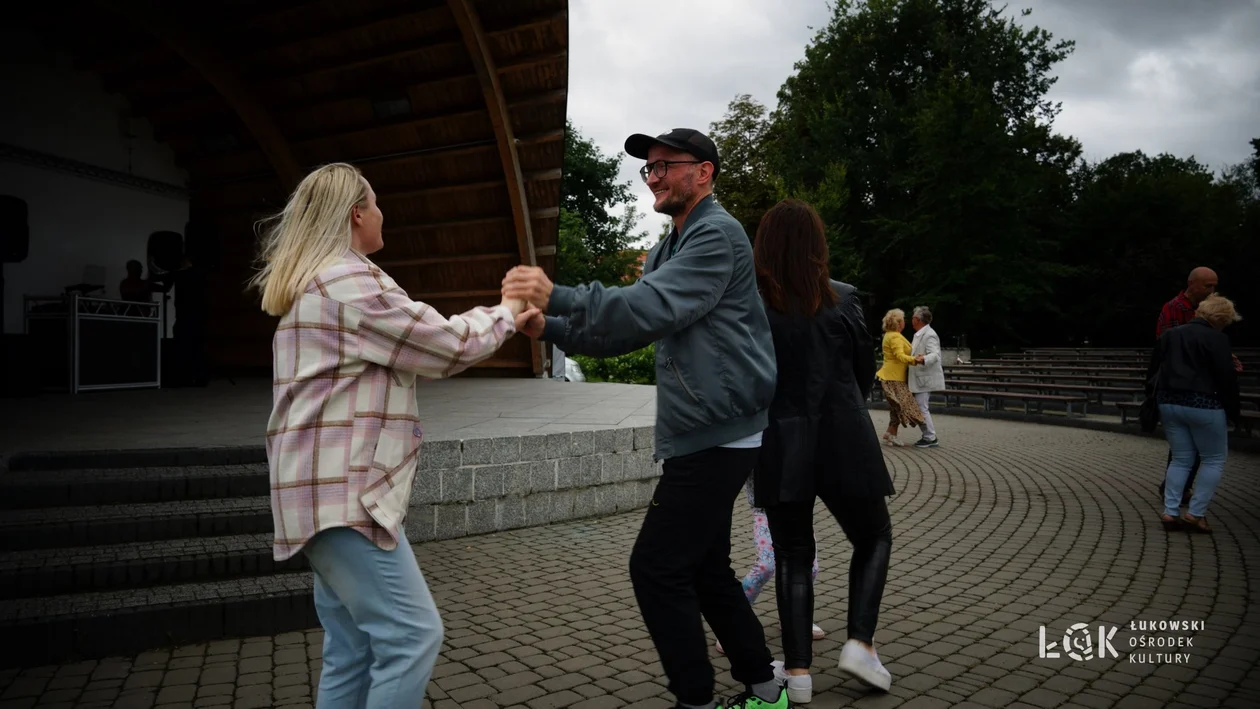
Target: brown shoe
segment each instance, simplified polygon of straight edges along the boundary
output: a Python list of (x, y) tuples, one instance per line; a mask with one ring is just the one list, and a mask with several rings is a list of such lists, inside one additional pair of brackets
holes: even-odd
[(1196, 518), (1187, 513), (1180, 516), (1180, 520), (1188, 531), (1205, 534), (1211, 534), (1212, 532), (1204, 518)]

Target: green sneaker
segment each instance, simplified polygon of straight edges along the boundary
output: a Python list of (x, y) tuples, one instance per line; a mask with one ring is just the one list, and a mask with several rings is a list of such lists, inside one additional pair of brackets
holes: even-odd
[(788, 709), (794, 705), (788, 699), (786, 687), (781, 687), (777, 700), (773, 702), (767, 702), (750, 691), (745, 692), (723, 702), (718, 702), (717, 709)]

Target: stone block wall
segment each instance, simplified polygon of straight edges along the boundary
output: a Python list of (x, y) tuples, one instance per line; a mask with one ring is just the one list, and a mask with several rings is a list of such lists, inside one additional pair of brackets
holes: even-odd
[(654, 435), (652, 426), (480, 439), (427, 441), (423, 444), (405, 525), (409, 540), (417, 542), (488, 533), (633, 510), (647, 506), (662, 468), (653, 461)]

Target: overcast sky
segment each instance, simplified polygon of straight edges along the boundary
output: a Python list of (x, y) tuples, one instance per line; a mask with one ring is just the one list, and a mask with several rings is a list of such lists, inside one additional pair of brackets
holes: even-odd
[[(1087, 159), (1095, 161), (1121, 151), (1169, 152), (1185, 158), (1192, 155), (1215, 170), (1243, 160), (1250, 152), (1249, 139), (1260, 136), (1260, 0), (1011, 0), (1007, 12), (1016, 17), (1020, 8), (1033, 8), (1033, 14), (1020, 22), (1037, 24), (1059, 38), (1076, 40), (1076, 50), (1054, 69), (1060, 79), (1049, 95), (1063, 104), (1055, 129), (1080, 139)], [(569, 115), (573, 123), (607, 154), (622, 154), (624, 139), (633, 132), (658, 134), (676, 126), (707, 130), (737, 94), (748, 93), (772, 109), (777, 91), (815, 33), (831, 15), (823, 0), (570, 0)], [(641, 222), (654, 240), (665, 218), (652, 212), (650, 194), (635, 173), (642, 163), (625, 156), (622, 179), (633, 179), (640, 211), (650, 215)]]

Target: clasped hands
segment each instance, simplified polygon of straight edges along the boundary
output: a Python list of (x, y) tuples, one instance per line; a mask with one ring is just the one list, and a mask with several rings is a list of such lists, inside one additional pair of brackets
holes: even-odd
[(553, 284), (541, 268), (521, 265), (513, 268), (505, 276), (502, 282), (502, 304), (510, 309), (515, 317), (515, 326), (517, 331), (535, 339), (542, 335), (545, 323), (544, 315), (553, 289)]

